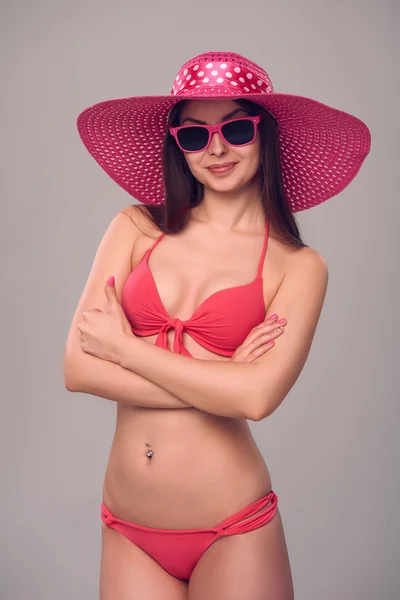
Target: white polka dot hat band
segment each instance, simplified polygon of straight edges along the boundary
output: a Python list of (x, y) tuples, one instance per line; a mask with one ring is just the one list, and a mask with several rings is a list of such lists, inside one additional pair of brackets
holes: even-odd
[(356, 117), (312, 99), (297, 95), (274, 92), (271, 80), (265, 70), (239, 54), (219, 52), (207, 52), (191, 59), (180, 68), (169, 95), (139, 96), (103, 101), (87, 108), (78, 116), (77, 125), (79, 133), (86, 148), (108, 175), (132, 196), (143, 204), (159, 205), (165, 202), (162, 166), (162, 147), (167, 128), (168, 113), (175, 104), (185, 99), (228, 99), (245, 98), (267, 109), (274, 117), (278, 126), (283, 182), (286, 199), (292, 212), (298, 212), (315, 206), (340, 193), (355, 177), (370, 150), (371, 138), (368, 126)]

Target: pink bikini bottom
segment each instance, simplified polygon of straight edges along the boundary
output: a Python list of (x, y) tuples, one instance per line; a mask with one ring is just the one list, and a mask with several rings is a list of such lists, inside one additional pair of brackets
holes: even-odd
[[(278, 497), (272, 490), (269, 494), (257, 500), (226, 519), (215, 527), (199, 529), (160, 529), (134, 524), (114, 517), (102, 502), (101, 507), (101, 518), (106, 525), (114, 529), (139, 547), (154, 559), (168, 572), (175, 577), (183, 580), (188, 581), (192, 572), (202, 555), (213, 542), (220, 537), (244, 533), (258, 528), (271, 521), (277, 511)], [(256, 515), (244, 522), (239, 522), (251, 515)], [(255, 514), (263, 507), (267, 507), (265, 511)]]

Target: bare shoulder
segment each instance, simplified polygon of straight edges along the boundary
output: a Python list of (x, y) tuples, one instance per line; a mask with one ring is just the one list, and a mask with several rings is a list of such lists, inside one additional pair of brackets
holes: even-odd
[(321, 280), (322, 282), (328, 278), (328, 266), (323, 256), (316, 250), (308, 246), (296, 247), (287, 245), (270, 235), (267, 257), (268, 263), (267, 268), (269, 276), (265, 278), (266, 288), (266, 295), (268, 298), (268, 289), (269, 281), (271, 284), (271, 293), (276, 294), (281, 287), (283, 283), (297, 274), (297, 280), (301, 279), (301, 275), (310, 272), (314, 273), (316, 278)]
[(324, 295), (328, 284), (328, 279), (329, 275), (327, 262), (321, 254), (316, 250), (308, 246), (296, 247), (283, 244), (275, 239), (271, 245), (271, 264), (270, 271), (275, 275), (274, 279), (275, 283), (274, 291), (274, 295), (281, 293), (283, 289), (287, 290), (290, 285), (293, 294), (296, 295), (296, 290), (306, 287), (318, 294)]
[(315, 314), (319, 313), (323, 304), (328, 285), (329, 275), (327, 262), (319, 252), (308, 246), (304, 246), (289, 253), (286, 264), (285, 273), (281, 285), (282, 291), (291, 294), (293, 298), (300, 297), (304, 297), (310, 306), (315, 304)]
[(286, 252), (286, 266), (288, 270), (291, 270), (299, 267), (308, 269), (309, 268), (314, 268), (322, 271), (328, 271), (328, 266), (326, 261), (322, 255), (316, 250), (308, 246), (303, 246), (303, 247), (292, 249)]
[(155, 234), (159, 233), (160, 231), (153, 219), (153, 218), (149, 210), (143, 205), (136, 204), (134, 205), (130, 205), (122, 209), (121, 209), (120, 213), (125, 214), (131, 221), (136, 230), (138, 235), (143, 235), (153, 237), (157, 237)]

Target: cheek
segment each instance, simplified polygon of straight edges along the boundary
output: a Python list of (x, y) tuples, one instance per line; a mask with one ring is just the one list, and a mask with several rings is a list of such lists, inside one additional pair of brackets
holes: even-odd
[(259, 164), (261, 160), (260, 153), (260, 143), (259, 139), (255, 139), (257, 140), (252, 144), (247, 147), (248, 153), (248, 160), (253, 164)]
[(241, 149), (240, 156), (238, 152), (238, 154), (244, 167), (248, 171), (252, 174), (257, 171), (261, 161), (260, 150), (260, 144), (256, 142), (255, 143)]
[(197, 176), (199, 172), (201, 167), (202, 153), (195, 153), (191, 154), (184, 154), (184, 157), (189, 168), (193, 175), (197, 178)]
[(196, 163), (196, 155), (194, 154), (188, 154), (184, 153), (184, 157), (189, 169), (192, 169), (193, 167)]

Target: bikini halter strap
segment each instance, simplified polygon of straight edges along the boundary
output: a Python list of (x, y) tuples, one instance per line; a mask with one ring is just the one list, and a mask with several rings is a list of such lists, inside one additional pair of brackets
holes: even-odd
[(261, 277), (264, 262), (265, 256), (267, 250), (269, 233), (269, 222), (267, 219), (265, 229), (264, 242), (262, 251), (259, 262), (258, 268), (257, 277)]

